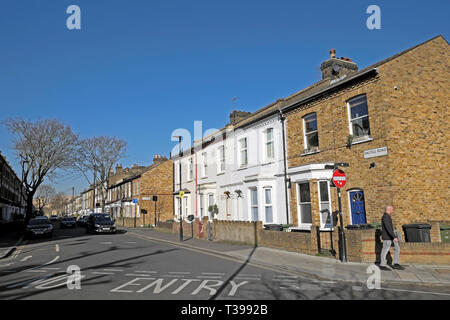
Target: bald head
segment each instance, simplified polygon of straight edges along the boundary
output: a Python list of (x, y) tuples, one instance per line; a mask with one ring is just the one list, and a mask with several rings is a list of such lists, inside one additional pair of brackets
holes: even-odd
[(390, 215), (394, 212), (394, 209), (392, 205), (388, 205), (387, 207), (386, 205), (385, 212), (386, 213)]

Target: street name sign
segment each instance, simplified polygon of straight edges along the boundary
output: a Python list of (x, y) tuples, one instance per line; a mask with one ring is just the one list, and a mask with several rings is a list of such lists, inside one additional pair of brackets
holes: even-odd
[(370, 158), (382, 156), (386, 156), (388, 154), (387, 147), (380, 147), (382, 148), (377, 148), (364, 151), (364, 157), (365, 159)]

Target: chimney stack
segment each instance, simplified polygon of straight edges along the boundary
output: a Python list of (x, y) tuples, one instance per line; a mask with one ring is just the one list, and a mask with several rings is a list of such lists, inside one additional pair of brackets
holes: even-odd
[(167, 158), (163, 156), (159, 155), (161, 154), (156, 154), (153, 160), (153, 164), (158, 164), (163, 162), (167, 160)]
[(251, 115), (251, 112), (237, 111), (232, 111), (229, 117), (230, 119), (230, 124), (234, 125), (235, 124), (246, 118), (250, 115)]
[(348, 76), (357, 72), (358, 68), (357, 64), (352, 61), (352, 59), (344, 57), (338, 58), (336, 56), (336, 50), (334, 49), (329, 50), (330, 57), (331, 58), (321, 64), (322, 79), (330, 79), (332, 80), (341, 78), (345, 76)]

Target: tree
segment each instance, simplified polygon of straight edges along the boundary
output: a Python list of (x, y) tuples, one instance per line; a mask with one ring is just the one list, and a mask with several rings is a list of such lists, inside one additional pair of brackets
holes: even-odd
[(75, 167), (83, 174), (89, 184), (94, 186), (100, 189), (102, 198), (101, 203), (102, 209), (104, 212), (108, 188), (109, 188), (109, 180), (113, 167), (119, 160), (125, 156), (127, 143), (123, 140), (113, 137), (101, 136), (99, 137), (87, 138), (80, 141), (78, 152), (75, 163)]
[(50, 185), (46, 184), (41, 184), (38, 188), (36, 193), (36, 197), (39, 199), (38, 206), (38, 211), (41, 212), (44, 208), (44, 207), (48, 205), (52, 199), (56, 196), (56, 191), (54, 187)]
[(66, 213), (67, 197), (64, 193), (59, 192), (53, 197), (50, 204), (53, 211), (56, 211), (57, 215), (58, 214)]
[(39, 187), (43, 182), (45, 177), (51, 177), (55, 175), (60, 168), (61, 170), (70, 169), (73, 165), (74, 155), (77, 148), (78, 136), (73, 133), (70, 127), (55, 119), (49, 119), (33, 121), (29, 121), (18, 118), (5, 120), (4, 124), (8, 130), (13, 136), (13, 148), (20, 160), (23, 173), (25, 192), (24, 196), (27, 202), (26, 215), (26, 222), (31, 217), (33, 209), (33, 199)]

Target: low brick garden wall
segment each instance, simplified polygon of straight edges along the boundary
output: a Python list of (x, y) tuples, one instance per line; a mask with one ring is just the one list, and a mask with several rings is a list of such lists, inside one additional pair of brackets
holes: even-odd
[[(319, 251), (317, 234), (315, 226), (310, 231), (298, 232), (288, 232), (264, 230), (261, 222), (229, 221), (213, 220), (213, 240), (219, 241), (244, 244), (254, 246), (261, 246), (276, 249), (312, 255), (316, 255)], [(442, 243), (440, 235), (439, 222), (428, 222), (433, 226), (430, 233), (432, 242), (424, 243), (401, 242), (400, 263), (409, 264), (439, 264), (450, 265), (450, 243)], [(349, 230), (345, 229), (347, 249), (347, 258), (348, 262), (371, 263), (379, 263), (382, 246), (381, 231), (376, 229), (360, 230)], [(183, 235), (184, 239), (194, 238), (207, 240), (208, 236), (208, 217), (201, 219), (196, 219), (191, 223), (183, 222)], [(177, 222), (159, 222), (158, 228), (174, 234), (179, 234), (181, 225)], [(134, 218), (117, 218), (116, 223), (119, 227), (124, 223), (126, 227), (134, 227)], [(337, 252), (334, 258), (339, 259), (338, 246), (338, 231), (334, 230), (332, 237), (334, 248)], [(137, 219), (137, 227), (141, 225)], [(391, 257), (393, 257), (393, 249), (391, 249)], [(388, 261), (392, 259), (388, 255)], [(321, 233), (322, 238), (325, 233)]]

